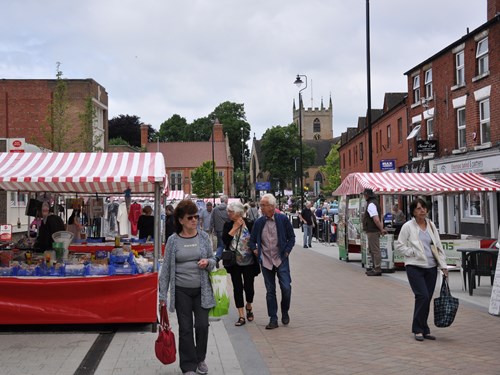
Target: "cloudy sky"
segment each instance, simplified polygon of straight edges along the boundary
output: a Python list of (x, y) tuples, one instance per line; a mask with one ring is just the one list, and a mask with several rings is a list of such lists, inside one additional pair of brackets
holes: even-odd
[[(64, 78), (76, 79), (92, 78), (105, 87), (109, 95), (109, 118), (124, 114), (137, 116), (157, 129), (161, 123), (177, 113), (189, 121), (208, 115), (220, 102), (229, 101), (244, 104), (248, 121), (258, 139), (270, 127), (292, 123), (292, 100), (298, 100), (298, 89), (293, 83), (297, 73), (307, 75), (309, 86), (302, 94), (307, 107), (320, 105), (322, 97), (327, 104), (331, 94), (334, 110), (334, 135), (339, 136), (347, 127), (356, 126), (358, 116), (364, 116), (366, 108), (366, 1), (360, 0), (141, 0), (92, 0), (80, 1), (58, 0), (0, 0), (2, 19), (0, 23), (0, 78), (15, 79), (24, 78), (55, 79), (56, 62), (60, 62)], [(419, 63), (486, 21), (486, 0), (370, 0), (372, 100), (372, 108), (381, 108), (384, 92), (407, 92), (404, 73)]]

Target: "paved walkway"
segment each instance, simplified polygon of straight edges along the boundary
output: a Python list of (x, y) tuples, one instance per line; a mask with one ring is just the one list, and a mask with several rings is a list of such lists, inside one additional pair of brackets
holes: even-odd
[[(265, 290), (262, 277), (256, 278), (256, 295), (254, 305), (255, 321), (240, 327), (233, 326), (238, 316), (232, 307), (229, 317), (211, 323), (207, 361), (211, 374), (259, 375), (306, 374), (500, 374), (500, 364), (498, 344), (500, 335), (500, 317), (489, 315), (487, 311), (491, 289), (486, 279), (471, 297), (461, 290), (460, 272), (453, 272), (450, 277), (452, 294), (460, 298), (461, 304), (456, 320), (451, 327), (442, 329), (431, 327), (432, 333), (437, 336), (437, 341), (416, 342), (411, 333), (411, 318), (413, 307), (413, 296), (403, 271), (376, 277), (366, 277), (359, 262), (346, 262), (338, 260), (338, 247), (314, 242), (312, 250), (296, 246), (291, 256), (292, 280), (292, 294), (291, 323), (274, 330), (264, 330), (268, 321), (265, 304)], [(79, 374), (118, 375), (181, 374), (177, 364), (163, 366), (155, 359), (153, 346), (156, 334), (150, 332), (150, 326), (126, 326), (118, 329), (96, 369), (82, 368), (81, 363), (101, 331), (81, 330), (46, 332), (35, 331), (21, 332), (3, 328), (0, 334), (0, 375), (64, 375)], [(175, 314), (170, 317), (177, 337)], [(296, 230), (299, 245), (301, 232)]]

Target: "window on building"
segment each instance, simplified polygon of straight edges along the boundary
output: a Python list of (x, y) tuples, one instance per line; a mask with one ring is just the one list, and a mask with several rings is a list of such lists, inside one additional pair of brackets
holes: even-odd
[(403, 123), (402, 118), (398, 118), (397, 122), (398, 130), (398, 144), (402, 144), (403, 140), (403, 128), (402, 130)]
[(218, 171), (217, 173), (220, 178), (221, 178), (222, 181), (221, 190), (217, 193), (222, 194), (224, 193), (225, 178), (224, 177), (224, 171)]
[(346, 161), (345, 152), (342, 156), (343, 167), (345, 170), (346, 166)]
[(465, 84), (465, 80), (464, 55), (464, 51), (459, 51), (455, 56), (456, 77), (456, 85), (461, 86)]
[(463, 218), (480, 218), (482, 215), (482, 206), (481, 193), (477, 192), (464, 192), (463, 197), (462, 205), (463, 209)]
[(354, 146), (354, 163), (357, 164), (358, 158), (358, 147), (356, 146)]
[(427, 139), (433, 139), (434, 137), (434, 118), (428, 118), (426, 122), (427, 132)]
[(377, 153), (379, 150), (379, 134), (380, 133), (376, 132), (376, 142), (375, 149)]
[(351, 151), (350, 149), (348, 155), (349, 161), (348, 159), (349, 165), (350, 167), (351, 165)]
[(428, 69), (430, 70), (425, 71), (425, 82), (424, 80), (425, 88), (425, 97), (428, 99), (432, 98), (433, 96), (432, 74), (432, 69)]
[(417, 75), (413, 77), (413, 103), (419, 103), (420, 101), (420, 77), (421, 76)]
[(391, 127), (389, 124), (387, 127), (387, 148), (390, 148), (391, 146)]
[(182, 183), (182, 173), (180, 172), (171, 172), (170, 175), (170, 184), (171, 190), (183, 190)]
[(319, 119), (317, 117), (313, 122), (313, 132), (317, 133), (321, 132), (321, 124)]
[(466, 125), (465, 108), (460, 108), (458, 109), (457, 110), (457, 118), (458, 140), (458, 148), (465, 148), (466, 146)]
[(479, 76), (486, 74), (489, 70), (489, 56), (488, 41), (488, 37), (486, 37), (478, 42), (477, 47), (476, 55), (477, 63), (477, 71)]
[(359, 145), (359, 160), (363, 160), (364, 156), (363, 146), (363, 142), (362, 141)]
[(491, 142), (490, 127), (490, 102), (489, 98), (484, 100), (479, 103), (480, 113), (480, 121), (481, 141), (481, 145), (486, 143)]

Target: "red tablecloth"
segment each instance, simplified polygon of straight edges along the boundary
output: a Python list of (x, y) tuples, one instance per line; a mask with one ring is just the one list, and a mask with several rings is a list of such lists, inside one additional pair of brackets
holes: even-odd
[(124, 323), (154, 323), (157, 319), (157, 273), (129, 276), (84, 277), (80, 278), (14, 278), (8, 277), (0, 278), (0, 324), (49, 324)]
[[(99, 250), (112, 251), (115, 247), (114, 245), (110, 245), (103, 243), (102, 244), (96, 243), (90, 243), (86, 244), (71, 244), (68, 248), (69, 252), (74, 252), (93, 253)], [(154, 251), (154, 244), (131, 244), (132, 249), (137, 251), (140, 253)], [(163, 254), (164, 250), (164, 244), (162, 244), (161, 254)]]

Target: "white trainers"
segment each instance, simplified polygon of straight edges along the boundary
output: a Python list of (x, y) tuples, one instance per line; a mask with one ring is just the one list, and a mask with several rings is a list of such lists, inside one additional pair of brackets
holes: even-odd
[(207, 374), (209, 370), (207, 365), (205, 361), (203, 361), (198, 364), (197, 371), (200, 374)]

